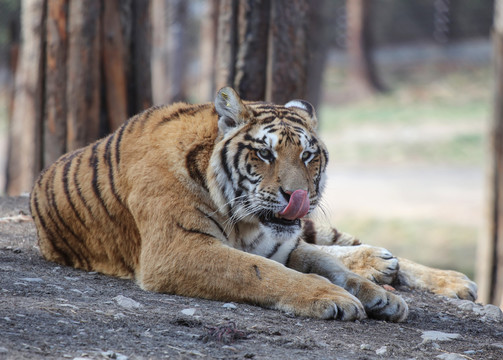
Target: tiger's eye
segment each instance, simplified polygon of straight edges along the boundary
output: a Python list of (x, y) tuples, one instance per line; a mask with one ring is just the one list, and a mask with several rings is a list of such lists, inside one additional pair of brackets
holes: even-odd
[(312, 152), (306, 151), (303, 152), (301, 157), (303, 161), (308, 161), (310, 158), (312, 154), (310, 153)]
[(258, 152), (259, 157), (264, 160), (269, 160), (273, 159), (273, 155), (269, 149), (263, 148), (264, 149), (260, 149)]

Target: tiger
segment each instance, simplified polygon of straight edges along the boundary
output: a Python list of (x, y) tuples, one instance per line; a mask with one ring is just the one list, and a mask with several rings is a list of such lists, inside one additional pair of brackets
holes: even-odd
[(135, 281), (144, 290), (226, 302), (247, 303), (299, 316), (322, 319), (359, 320), (367, 317), (400, 323), (408, 318), (408, 305), (398, 293), (381, 285), (396, 283), (448, 296), (475, 300), (477, 286), (461, 273), (433, 269), (393, 256), (388, 250), (363, 244), (355, 237), (319, 223), (313, 215), (319, 207), (326, 180), (328, 152), (317, 132), (318, 120), (313, 106), (304, 100), (293, 100), (281, 105), (258, 101), (245, 101), (229, 86), (218, 91), (213, 102), (194, 105), (183, 103), (153, 107), (129, 119), (113, 133), (87, 146), (64, 155), (40, 174), (33, 187), (30, 197), (30, 209), (37, 229), (39, 249), (44, 258), (55, 263)]

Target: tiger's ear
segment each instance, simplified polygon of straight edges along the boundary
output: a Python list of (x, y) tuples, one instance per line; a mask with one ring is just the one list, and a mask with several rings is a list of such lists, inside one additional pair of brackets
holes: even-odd
[(221, 132), (225, 135), (229, 130), (245, 123), (249, 116), (249, 111), (240, 98), (236, 91), (230, 87), (224, 87), (218, 91), (215, 100), (215, 108), (219, 116), (218, 125)]
[(316, 115), (314, 108), (309, 102), (302, 100), (292, 100), (285, 104), (284, 107), (289, 108), (296, 111), (299, 110), (303, 113), (308, 115), (308, 124), (315, 130), (316, 130), (318, 123)]

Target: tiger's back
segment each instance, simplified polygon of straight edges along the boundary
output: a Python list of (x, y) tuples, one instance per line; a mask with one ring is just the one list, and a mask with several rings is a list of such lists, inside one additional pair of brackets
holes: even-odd
[[(187, 199), (198, 195), (196, 183), (204, 185), (204, 163), (208, 161), (216, 135), (216, 113), (210, 104), (204, 105), (175, 104), (169, 107), (158, 107), (152, 108), (130, 119), (114, 133), (84, 148), (76, 150), (63, 156), (40, 175), (31, 193), (30, 206), (37, 227), (40, 250), (46, 259), (85, 270), (92, 270), (115, 276), (133, 278), (138, 266), (142, 238), (128, 204), (132, 186), (144, 188), (145, 193), (160, 192), (168, 185), (171, 189), (177, 186), (179, 178), (185, 176), (196, 184), (188, 184), (193, 193), (186, 195), (187, 189), (182, 187), (175, 192)], [(186, 169), (186, 173), (180, 173), (180, 169)]]

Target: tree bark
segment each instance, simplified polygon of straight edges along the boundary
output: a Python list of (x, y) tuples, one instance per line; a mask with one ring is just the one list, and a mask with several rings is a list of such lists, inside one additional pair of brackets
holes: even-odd
[(220, 0), (218, 14), (218, 33), (216, 42), (215, 89), (229, 85), (234, 87), (243, 98), (250, 100), (263, 100), (279, 103), (284, 103), (292, 99), (307, 99), (317, 104), (320, 94), (321, 78), (326, 56), (327, 38), (321, 29), (310, 34), (310, 30), (316, 30), (322, 26), (323, 16), (318, 7), (324, 8), (324, 0), (312, 2), (305, 0), (248, 0), (244, 1)]
[(213, 99), (217, 90), (216, 87), (215, 77), (217, 40), (219, 12), (219, 0), (209, 0), (207, 4), (206, 14), (203, 18), (201, 23), (200, 44), (201, 74), (199, 84), (199, 96), (202, 101), (208, 101)]
[(240, 4), (238, 16), (239, 29), (238, 48), (235, 61), (235, 75), (233, 85), (242, 97), (248, 100), (261, 100), (265, 99), (267, 60), (268, 43), (269, 21), (271, 5), (271, 0), (258, 0), (256, 1), (250, 1), (245, 4)]
[(497, 0), (495, 4), (495, 10), (493, 40), (493, 53), (495, 77), (495, 85), (493, 103), (493, 118), (490, 135), (491, 145), (491, 161), (489, 178), (490, 194), (488, 207), (489, 213), (488, 236), (479, 242), (477, 265), (477, 282), (479, 286), (479, 299), (484, 302), (503, 305), (503, 100), (503, 0)]
[(346, 0), (347, 24), (348, 29), (347, 36), (347, 45), (349, 61), (348, 79), (353, 97), (363, 97), (375, 94), (377, 92), (384, 91), (384, 87), (379, 82), (372, 56), (372, 47), (370, 22), (371, 18), (371, 0)]
[(168, 24), (167, 33), (168, 37), (167, 41), (168, 49), (167, 57), (168, 71), (168, 82), (169, 80), (167, 103), (187, 100), (186, 77), (187, 52), (186, 45), (187, 10), (188, 12), (186, 0), (170, 0), (168, 6)]
[(30, 191), (32, 184), (42, 167), (41, 146), (42, 142), (41, 137), (43, 85), (42, 80), (43, 56), (44, 50), (43, 46), (44, 18), (46, 5), (44, 0), (25, 0), (22, 4), (21, 14), (22, 18), (21, 26), (22, 40), (15, 81), (15, 95), (9, 135), (10, 140), (8, 153), (7, 174), (7, 194), (12, 195)]
[(107, 0), (103, 2), (104, 9), (103, 17), (107, 20), (103, 22), (103, 37), (102, 41), (103, 47), (103, 63), (105, 80), (108, 124), (111, 132), (119, 127), (128, 116), (127, 86), (125, 56), (127, 52), (128, 45), (124, 38), (120, 18), (121, 14), (119, 0)]
[(235, 63), (237, 48), (237, 31), (238, 27), (237, 23), (238, 15), (238, 6), (239, 2), (236, 0), (220, 0), (219, 13), (217, 40), (217, 50), (216, 59), (215, 78), (216, 90), (226, 86), (234, 84), (235, 67)]
[(168, 81), (167, 56), (167, 41), (166, 30), (168, 26), (167, 23), (167, 4), (169, 0), (153, 0), (151, 8), (152, 28), (152, 49), (151, 60), (152, 82), (152, 88), (153, 104), (163, 104), (168, 98), (166, 82)]
[(327, 1), (323, 0), (316, 0), (316, 6), (310, 6), (308, 20), (307, 41), (308, 45), (307, 68), (306, 93), (305, 100), (309, 101), (317, 109), (322, 98), (323, 76), (329, 49), (327, 45), (329, 42), (328, 31), (329, 25), (328, 21), (333, 21), (334, 15), (330, 13)]
[(306, 0), (277, 0), (272, 2), (271, 7), (271, 17), (269, 37), (269, 48), (267, 74), (266, 100), (278, 103), (284, 103), (292, 99), (298, 99), (305, 98), (307, 91), (306, 80), (307, 82), (307, 56), (308, 52), (307, 35), (309, 7), (309, 2)]
[(179, 101), (186, 101), (187, 97), (186, 68), (188, 54), (186, 45), (187, 41), (187, 2), (184, 0), (155, 0), (152, 4), (152, 37), (154, 46), (152, 48), (152, 78), (153, 102), (157, 104), (167, 103), (171, 103)]
[(34, 180), (42, 168), (48, 166), (64, 153), (86, 145), (120, 126), (127, 118), (151, 105), (149, 5), (149, 0), (120, 1), (115, 0), (22, 0), (23, 37), (15, 81), (15, 92), (10, 127), (7, 179), (7, 194), (14, 195), (30, 191)]
[(132, 61), (130, 65), (129, 80), (129, 115), (134, 114), (139, 112), (152, 106), (152, 86), (150, 60), (151, 48), (151, 33), (150, 10), (150, 0), (133, 0), (131, 12), (132, 20), (131, 55)]
[(67, 150), (74, 150), (84, 146), (98, 138), (100, 134), (100, 117), (101, 85), (100, 52), (101, 48), (100, 36), (101, 26), (100, 22), (101, 8), (99, 0), (87, 0), (77, 1), (70, 1), (69, 8), (69, 48), (67, 69), (68, 73), (66, 100), (69, 105), (67, 111)]
[(62, 154), (66, 152), (66, 101), (65, 97), (66, 87), (67, 34), (67, 12), (68, 0), (53, 0), (47, 2), (46, 46), (45, 77), (45, 112), (43, 128), (43, 164), (50, 164), (57, 160)]

